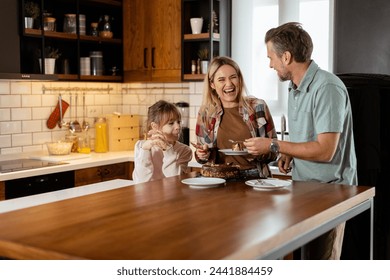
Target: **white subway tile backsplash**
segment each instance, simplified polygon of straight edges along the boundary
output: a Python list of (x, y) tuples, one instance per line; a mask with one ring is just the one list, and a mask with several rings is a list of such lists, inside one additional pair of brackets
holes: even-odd
[[(161, 99), (176, 103), (182, 101), (190, 103), (190, 127), (195, 126), (197, 112), (201, 102), (203, 82), (179, 83), (111, 83), (76, 82), (53, 82), (7, 81), (0, 83), (0, 154), (6, 154), (46, 150), (45, 142), (63, 139), (68, 131), (65, 126), (61, 129), (57, 126), (53, 129), (48, 129), (46, 123), (58, 102), (58, 96), (61, 92), (63, 99), (70, 104), (70, 93), (78, 95), (77, 118), (80, 123), (83, 119), (82, 95), (85, 88), (86, 106), (86, 120), (92, 125), (89, 134), (93, 142), (94, 128), (94, 118), (103, 114), (118, 112), (124, 114), (135, 114), (140, 115), (140, 125), (144, 126), (148, 108), (152, 104)], [(72, 115), (70, 114), (71, 108), (66, 109), (64, 120), (68, 122), (76, 119), (75, 103), (73, 98), (72, 109)], [(194, 134), (194, 127), (189, 131)], [(190, 140), (195, 136), (190, 135)]]
[(29, 153), (35, 152), (39, 152), (43, 150), (46, 150), (47, 149), (45, 145), (35, 145), (33, 146), (23, 146), (22, 148), (22, 152)]
[(11, 120), (15, 121), (16, 120), (31, 120), (32, 115), (31, 112), (31, 108), (12, 108), (11, 111)]
[(31, 82), (11, 82), (11, 90), (12, 94), (31, 94), (32, 90), (32, 87)]
[(10, 82), (0, 82), (0, 94), (10, 94)]
[(21, 121), (9, 121), (7, 122), (1, 122), (0, 125), (0, 130), (2, 135), (6, 134), (10, 134), (21, 133)]
[(52, 141), (52, 136), (51, 132), (36, 132), (32, 134), (33, 145), (34, 144), (44, 144), (44, 143)]
[(22, 132), (24, 133), (31, 132), (29, 133), (40, 131), (42, 131), (42, 121), (38, 120), (30, 120), (28, 121), (23, 121), (22, 124)]
[(2, 148), (1, 150), (1, 154), (5, 155), (10, 154), (16, 154), (21, 153), (23, 152), (23, 148), (21, 147), (14, 147), (12, 148)]
[(28, 134), (13, 134), (12, 137), (12, 146), (16, 147), (17, 146), (24, 146), (31, 145), (32, 143), (32, 134), (30, 133)]
[(50, 116), (53, 111), (54, 111), (54, 107), (38, 107), (36, 108), (32, 108), (32, 119), (35, 120), (40, 120), (44, 119), (47, 120)]
[(99, 94), (101, 95), (96, 95), (95, 98), (95, 105), (106, 105), (110, 104), (109, 101), (110, 101), (109, 96), (109, 95), (105, 94), (107, 95), (103, 95)]
[(21, 107), (21, 96), (19, 95), (0, 95), (0, 100), (1, 108), (12, 108)]
[(13, 146), (12, 145), (11, 140), (11, 136), (10, 134), (8, 135), (0, 135), (0, 148), (4, 148)]
[(35, 95), (22, 95), (21, 98), (22, 103), (22, 107), (37, 107), (42, 106), (42, 99), (40, 95), (39, 96)]
[(2, 109), (1, 107), (0, 112), (0, 122), (3, 121), (10, 121), (11, 117), (11, 112), (9, 108), (5, 109)]

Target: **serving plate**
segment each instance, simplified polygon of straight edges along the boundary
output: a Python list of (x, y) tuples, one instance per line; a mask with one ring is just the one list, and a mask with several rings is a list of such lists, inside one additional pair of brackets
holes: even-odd
[(249, 180), (244, 183), (252, 187), (256, 190), (275, 190), (287, 187), (291, 185), (291, 182), (289, 181), (277, 179), (256, 179), (252, 180)]
[(220, 149), (219, 151), (225, 154), (226, 155), (244, 155), (248, 154), (248, 152), (245, 148), (243, 151), (235, 151), (231, 149)]
[(188, 185), (192, 188), (209, 188), (218, 187), (226, 183), (226, 180), (221, 178), (201, 177), (194, 177), (196, 178), (191, 178), (183, 179), (181, 182)]

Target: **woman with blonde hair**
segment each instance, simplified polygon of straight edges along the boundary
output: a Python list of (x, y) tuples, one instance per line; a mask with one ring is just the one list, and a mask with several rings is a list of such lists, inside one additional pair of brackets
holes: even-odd
[(223, 163), (231, 163), (239, 165), (245, 171), (244, 176), (247, 175), (251, 177), (271, 177), (268, 163), (275, 160), (277, 155), (271, 152), (267, 154), (257, 157), (248, 154), (242, 155), (226, 155), (217, 151), (224, 149), (232, 149), (232, 144), (231, 140), (240, 142), (253, 137), (258, 137), (277, 138), (272, 117), (265, 101), (249, 95), (248, 97), (242, 73), (237, 63), (229, 57), (215, 57), (210, 63), (207, 74), (204, 80), (203, 97), (202, 103), (197, 116), (196, 133), (197, 139), (195, 155), (196, 160), (201, 164), (210, 163), (220, 164)]

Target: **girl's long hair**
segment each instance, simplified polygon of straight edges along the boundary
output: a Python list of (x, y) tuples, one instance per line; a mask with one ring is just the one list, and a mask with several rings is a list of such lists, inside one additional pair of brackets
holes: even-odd
[(167, 123), (172, 120), (177, 120), (181, 121), (181, 114), (179, 110), (176, 106), (175, 104), (168, 102), (164, 100), (159, 100), (151, 106), (148, 109), (146, 125), (146, 133), (150, 130), (152, 129), (151, 124), (152, 122), (156, 123), (160, 127), (164, 126)]

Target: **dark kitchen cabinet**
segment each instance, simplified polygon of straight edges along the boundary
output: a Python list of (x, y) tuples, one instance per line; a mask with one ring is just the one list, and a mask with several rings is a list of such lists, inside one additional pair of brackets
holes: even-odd
[(134, 166), (134, 162), (125, 162), (121, 163), (107, 165), (76, 170), (75, 171), (75, 186), (81, 186), (100, 182), (109, 180), (118, 179), (131, 179)]
[(180, 23), (181, 17), (181, 0), (124, 0), (123, 3), (124, 14), (123, 18), (124, 24), (123, 36), (124, 44), (124, 82), (141, 81), (166, 82), (181, 82), (181, 27)]
[[(44, 62), (41, 70), (39, 58), (44, 58), (44, 52), (49, 48), (57, 50), (62, 55), (56, 60), (55, 73), (59, 80), (76, 81), (122, 81), (123, 58), (122, 31), (122, 1), (118, 0), (20, 0), (20, 14), (19, 18), (20, 30), (20, 54), (21, 72), (39, 74), (44, 73)], [(89, 75), (82, 72), (81, 68), (80, 58), (90, 56), (90, 52), (101, 52), (103, 59), (103, 72), (96, 75)], [(91, 36), (91, 22), (98, 22), (104, 18), (104, 14), (110, 16), (110, 20), (113, 37)], [(24, 21), (25, 13), (23, 7), (27, 1), (33, 1), (39, 5), (40, 9), (40, 15), (34, 23), (33, 28), (27, 28)], [(71, 31), (65, 32), (64, 25), (66, 14), (70, 14), (75, 15), (76, 25), (72, 27)], [(56, 19), (54, 31), (45, 30), (43, 22), (46, 15)], [(85, 21), (81, 20), (85, 15)]]
[[(183, 11), (182, 14), (182, 36), (183, 40), (182, 51), (182, 80), (203, 80), (204, 74), (197, 73), (198, 63), (198, 59), (210, 61), (214, 56), (230, 56), (231, 52), (230, 48), (231, 44), (231, 0), (182, 0)], [(190, 18), (203, 18), (203, 26), (200, 34), (192, 34)], [(202, 51), (204, 55), (205, 49), (207, 54), (207, 58), (203, 59), (200, 54)], [(192, 67), (195, 62), (195, 67)], [(196, 73), (193, 73), (194, 68)]]
[(61, 190), (74, 187), (74, 171), (66, 171), (52, 174), (48, 174), (35, 176), (24, 178), (9, 180), (4, 182), (0, 182), (0, 200), (17, 198), (22, 197), (38, 194)]

